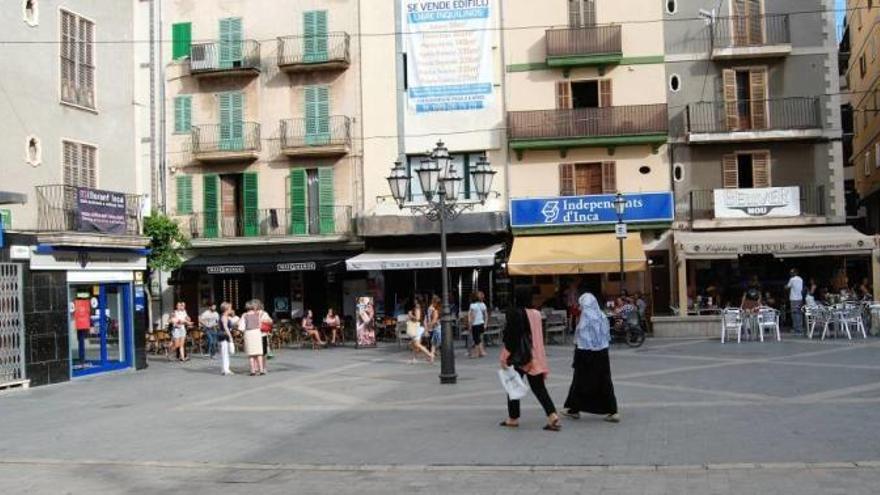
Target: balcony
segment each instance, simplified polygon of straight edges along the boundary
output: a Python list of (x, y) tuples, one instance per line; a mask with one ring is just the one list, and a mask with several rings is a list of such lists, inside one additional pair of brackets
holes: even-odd
[(229, 42), (213, 42), (193, 44), (190, 49), (190, 72), (194, 77), (204, 78), (237, 77), (237, 76), (254, 77), (260, 73), (260, 43), (254, 40), (242, 40)]
[[(60, 184), (36, 186), (37, 210), (38, 214), (37, 227), (39, 242), (54, 245), (81, 246), (93, 246), (98, 245), (109, 248), (143, 248), (147, 243), (141, 238), (143, 223), (141, 215), (143, 198), (139, 195), (74, 187)], [(91, 198), (82, 196), (86, 191), (95, 194)]]
[[(826, 223), (826, 207), (825, 186), (803, 186), (777, 187), (755, 189), (733, 189), (693, 190), (688, 193), (687, 212), (681, 212), (694, 230), (721, 228), (822, 224)], [(723, 204), (715, 203), (720, 197)]]
[(289, 73), (302, 73), (320, 71), (335, 71), (346, 70), (350, 64), (350, 36), (342, 31), (322, 36), (290, 36), (278, 38), (278, 67), (283, 71)]
[(769, 141), (813, 140), (823, 137), (822, 115), (819, 97), (793, 97), (762, 100), (742, 100), (726, 102), (699, 102), (687, 106), (686, 121), (688, 141), (694, 144)]
[(276, 208), (245, 211), (231, 215), (218, 212), (203, 212), (175, 217), (175, 221), (180, 225), (181, 231), (192, 241), (194, 246), (241, 242), (252, 238), (259, 243), (289, 243), (291, 238), (298, 238), (306, 242), (335, 239), (345, 237), (352, 233), (351, 206), (336, 206), (321, 208)]
[(196, 160), (207, 163), (214, 163), (252, 161), (257, 159), (261, 150), (260, 124), (252, 122), (220, 124), (192, 126), (192, 146), (193, 156)]
[(333, 116), (328, 119), (310, 119), (302, 118), (281, 120), (280, 125), (281, 149), (282, 153), (290, 157), (334, 157), (343, 156), (349, 153), (351, 142), (351, 118), (344, 116)]
[(557, 29), (550, 29), (546, 31), (546, 66), (567, 70), (578, 67), (604, 66), (618, 64), (622, 58), (622, 31), (620, 25), (608, 25), (604, 26), (593, 26)]
[(723, 17), (717, 18), (712, 29), (713, 39), (712, 58), (716, 60), (727, 60), (783, 57), (789, 55), (792, 50), (789, 17), (786, 13), (776, 15)]
[(607, 147), (613, 150), (618, 146), (643, 145), (652, 145), (655, 149), (666, 142), (668, 131), (667, 106), (663, 104), (651, 104), (597, 108), (586, 108), (555, 110), (517, 111), (508, 112), (508, 122), (510, 147), (520, 155), (523, 150), (538, 150), (557, 149), (563, 152), (571, 148), (584, 147)]

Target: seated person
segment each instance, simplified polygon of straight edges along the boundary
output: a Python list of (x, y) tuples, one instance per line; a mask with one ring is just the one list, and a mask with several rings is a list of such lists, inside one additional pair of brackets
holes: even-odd
[(324, 320), (324, 324), (327, 329), (330, 333), (330, 345), (336, 345), (337, 340), (337, 336), (341, 331), (341, 323), (340, 318), (335, 312), (333, 308), (329, 308)]
[(302, 324), (303, 332), (306, 337), (311, 338), (313, 343), (322, 347), (326, 346), (326, 342), (322, 338), (320, 333), (314, 325), (313, 318), (313, 313), (311, 310), (307, 310), (302, 320)]
[(756, 287), (749, 287), (743, 294), (740, 307), (744, 311), (750, 312), (755, 310), (763, 304), (761, 293)]

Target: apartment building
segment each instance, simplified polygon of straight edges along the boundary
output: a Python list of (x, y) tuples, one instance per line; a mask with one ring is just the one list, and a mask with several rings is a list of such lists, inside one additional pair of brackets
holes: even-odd
[[(536, 304), (552, 299), (572, 283), (588, 287), (596, 296), (615, 297), (624, 289), (648, 294), (655, 312), (667, 312), (670, 304), (669, 235), (673, 212), (669, 161), (667, 152), (668, 126), (663, 45), (664, 41), (662, 2), (643, 0), (624, 2), (608, 0), (554, 0), (542, 2), (539, 9), (529, 2), (505, 3), (504, 36), (507, 136), (510, 150), (509, 185), (513, 246), (508, 268), (516, 283), (539, 286)], [(613, 205), (616, 193), (622, 193), (627, 205), (623, 218), (630, 230), (620, 253), (614, 225), (618, 220)]]
[(148, 204), (149, 171), (139, 155), (143, 138), (149, 137), (141, 109), (149, 106), (135, 90), (136, 80), (144, 75), (133, 42), (136, 25), (148, 22), (148, 1), (115, 2), (112, 9), (94, 0), (19, 0), (5, 2), (0, 10), (0, 23), (6, 42), (0, 48), (0, 54), (7, 65), (0, 75), (0, 90), (4, 94), (0, 108), (0, 149), (4, 153), (2, 193), (0, 197), (0, 223), (0, 343), (0, 386), (48, 384), (96, 373), (144, 366), (144, 333), (147, 322), (143, 278), (148, 240), (141, 236), (144, 204)]
[(341, 307), (345, 260), (363, 247), (354, 237), (353, 223), (362, 201), (362, 104), (358, 1), (278, 0), (219, 1), (165, 0), (163, 16), (165, 34), (171, 38), (163, 55), (165, 63), (167, 132), (168, 210), (192, 241), (187, 261), (171, 280), (193, 315), (204, 302), (230, 301), (239, 310), (250, 297), (264, 300), (268, 312), (289, 318), (290, 311), (307, 307), (318, 311)]
[(833, 0), (671, 0), (664, 3), (667, 90), (670, 122), (670, 156), (676, 200), (676, 230), (677, 304), (682, 316), (729, 305), (738, 305), (747, 281), (754, 277), (762, 284), (765, 300), (772, 298), (784, 309), (789, 298), (784, 289), (789, 268), (798, 268), (804, 278), (831, 292), (855, 284), (877, 267), (873, 240), (844, 225), (845, 209), (836, 25)]
[(852, 158), (854, 165), (853, 171), (855, 183), (862, 205), (865, 209), (865, 231), (869, 234), (880, 234), (880, 160), (880, 105), (880, 63), (877, 56), (880, 51), (880, 26), (877, 21), (880, 17), (880, 6), (876, 2), (865, 0), (858, 1), (850, 0), (847, 4), (847, 20), (850, 50), (846, 78), (849, 88), (853, 119), (853, 127)]

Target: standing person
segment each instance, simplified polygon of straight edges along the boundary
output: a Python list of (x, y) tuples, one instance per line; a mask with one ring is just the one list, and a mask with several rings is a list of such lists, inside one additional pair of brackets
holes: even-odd
[(266, 363), (267, 359), (273, 357), (270, 352), (271, 334), (273, 330), (273, 321), (271, 317), (264, 309), (263, 303), (260, 300), (256, 299), (254, 301), (256, 305), (260, 320), (260, 328), (263, 351), (261, 363), (261, 374), (266, 374), (267, 370)]
[(216, 352), (217, 344), (217, 340), (219, 336), (219, 322), (220, 316), (216, 309), (216, 304), (208, 304), (199, 317), (199, 323), (206, 335), (208, 344), (208, 353), (211, 359), (214, 359)]
[(431, 302), (427, 309), (426, 316), (426, 322), (425, 327), (430, 339), (430, 350), (432, 358), (431, 361), (432, 363), (437, 350), (440, 346), (442, 342), (441, 309), (442, 299), (436, 295), (431, 298)]
[(574, 279), (570, 281), (568, 288), (564, 292), (565, 303), (571, 328), (573, 329), (579, 316), (579, 308), (577, 302), (579, 293), (577, 280)]
[(220, 329), (218, 335), (221, 359), (221, 375), (226, 376), (235, 374), (230, 369), (230, 347), (233, 342), (232, 331), (235, 314), (230, 303), (222, 302), (220, 308)]
[(407, 313), (407, 335), (410, 339), (411, 358), (408, 364), (416, 364), (418, 353), (423, 353), (429, 361), (433, 363), (434, 358), (431, 352), (422, 344), (422, 340), (425, 330), (423, 323), (422, 301), (420, 296), (415, 296), (413, 306)]
[(610, 340), (610, 326), (595, 297), (586, 291), (579, 299), (581, 317), (576, 330), (576, 347), (572, 366), (574, 370), (573, 377), (563, 414), (574, 419), (579, 419), (581, 412), (605, 415), (605, 421), (618, 423), (620, 419), (611, 374), (608, 349)]
[[(549, 431), (559, 431), (561, 427), (560, 418), (545, 386), (545, 379), (550, 374), (543, 343), (542, 319), (539, 311), (531, 307), (531, 289), (527, 287), (518, 287), (515, 296), (515, 307), (507, 311), (500, 362), (502, 369), (511, 366), (522, 376), (526, 377), (531, 390), (542, 406), (547, 417), (547, 423), (542, 429)], [(519, 426), (520, 410), (520, 400), (511, 400), (508, 396), (508, 418), (499, 424), (503, 427), (515, 428)]]
[(800, 277), (796, 268), (790, 269), (790, 278), (785, 288), (789, 290), (789, 298), (791, 315), (792, 321), (793, 333), (797, 335), (803, 334), (804, 330), (803, 314), (802, 309), (803, 305), (804, 285), (803, 279)]
[(336, 346), (337, 341), (337, 337), (341, 330), (341, 321), (339, 317), (331, 306), (328, 310), (326, 315), (324, 319), (324, 324), (327, 328), (330, 333), (330, 345)]
[(468, 321), (474, 344), (469, 356), (472, 358), (479, 358), (487, 356), (482, 339), (483, 333), (488, 322), (488, 311), (484, 301), (485, 297), (482, 291), (477, 290), (471, 294), (471, 302), (468, 313)]
[(239, 330), (244, 332), (245, 351), (249, 358), (250, 374), (252, 376), (265, 374), (265, 363), (263, 355), (263, 347), (262, 337), (260, 329), (261, 323), (261, 314), (259, 301), (255, 300), (250, 300), (245, 305), (245, 312), (239, 320)]
[(190, 360), (186, 355), (185, 348), (185, 341), (187, 334), (187, 328), (192, 325), (192, 321), (186, 311), (186, 303), (181, 301), (176, 304), (176, 308), (170, 319), (172, 327), (172, 353), (178, 350), (178, 359), (183, 362)]
[(306, 310), (302, 322), (302, 327), (306, 337), (312, 339), (313, 344), (321, 347), (325, 347), (326, 343), (322, 338), (318, 330), (314, 324), (314, 316), (312, 310)]

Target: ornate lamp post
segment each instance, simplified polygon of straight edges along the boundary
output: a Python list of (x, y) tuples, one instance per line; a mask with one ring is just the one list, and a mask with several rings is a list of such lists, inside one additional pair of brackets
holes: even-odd
[(616, 235), (619, 241), (619, 262), (621, 295), (623, 293), (625, 280), (624, 276), (625, 272), (624, 267), (624, 241), (627, 237), (627, 227), (623, 219), (626, 209), (626, 201), (622, 193), (618, 192), (615, 197), (613, 204), (618, 221), (616, 225)]
[[(442, 283), (442, 307), (441, 384), (456, 384), (457, 376), (455, 370), (452, 327), (453, 317), (450, 313), (448, 291), (447, 245), (446, 224), (474, 206), (475, 202), (457, 202), (463, 177), (452, 167), (452, 159), (444, 143), (440, 140), (429, 156), (422, 160), (416, 174), (426, 200), (425, 204), (407, 204), (411, 187), (412, 178), (400, 161), (396, 163), (387, 179), (393, 197), (401, 209), (406, 208), (422, 214), (431, 221), (439, 221)], [(484, 204), (490, 193), (495, 173), (484, 154), (470, 173), (479, 204)]]

